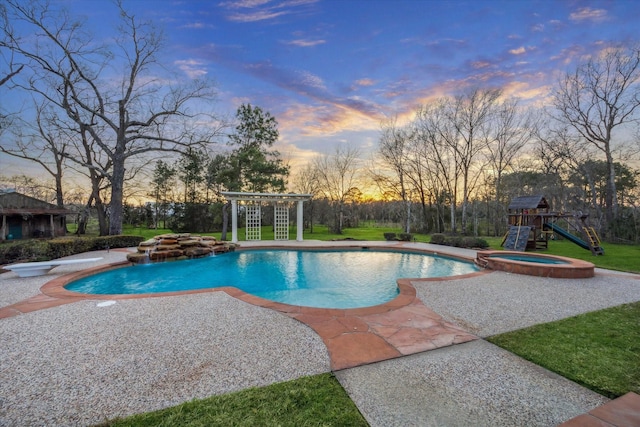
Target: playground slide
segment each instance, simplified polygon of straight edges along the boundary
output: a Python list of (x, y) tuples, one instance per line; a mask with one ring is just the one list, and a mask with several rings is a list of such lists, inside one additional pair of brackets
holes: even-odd
[(568, 240), (574, 243), (587, 250), (591, 250), (590, 246), (585, 242), (581, 239), (572, 234), (566, 230), (560, 227), (555, 224), (551, 223), (552, 224), (544, 224), (545, 229), (551, 228), (552, 230)]

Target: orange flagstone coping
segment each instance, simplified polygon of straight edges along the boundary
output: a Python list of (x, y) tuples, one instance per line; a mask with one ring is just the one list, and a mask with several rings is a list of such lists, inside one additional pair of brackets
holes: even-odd
[(640, 426), (640, 395), (630, 392), (622, 396), (596, 408), (588, 413), (577, 416), (559, 425), (559, 427), (635, 427)]
[[(120, 262), (87, 269), (51, 280), (41, 287), (41, 294), (0, 309), (0, 318), (4, 318), (84, 300), (117, 300), (160, 297), (220, 291), (250, 304), (278, 311), (311, 327), (323, 340), (328, 349), (332, 370), (339, 370), (475, 340), (477, 337), (455, 326), (427, 307), (417, 298), (415, 289), (409, 282), (459, 279), (490, 273), (488, 270), (457, 276), (434, 278), (398, 279), (399, 295), (391, 301), (377, 306), (349, 309), (331, 309), (289, 305), (260, 298), (233, 287), (225, 287), (166, 293), (113, 295), (84, 294), (68, 291), (63, 287), (72, 281), (107, 270), (128, 266), (130, 262)], [(331, 249), (336, 247), (312, 247), (304, 250)], [(426, 251), (412, 250), (416, 252), (430, 253)], [(402, 251), (413, 251), (403, 247)]]
[[(554, 255), (531, 253), (526, 253), (515, 251), (491, 250), (477, 251), (477, 260), (488, 268), (494, 270), (504, 271), (510, 273), (528, 275), (542, 277), (563, 278), (578, 279), (595, 277), (595, 265), (587, 261)], [(530, 259), (551, 260), (561, 261), (561, 264), (557, 264), (526, 261), (526, 259), (511, 259), (507, 256), (518, 256)]]

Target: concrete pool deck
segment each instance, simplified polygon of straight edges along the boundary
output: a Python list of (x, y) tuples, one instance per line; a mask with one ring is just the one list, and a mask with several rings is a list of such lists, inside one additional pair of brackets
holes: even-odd
[[(398, 307), (346, 315), (342, 309), (330, 313), (295, 309), (289, 310), (223, 292), (207, 292), (149, 298), (78, 298), (63, 304), (55, 294), (39, 294), (40, 287), (67, 274), (84, 270), (85, 265), (73, 265), (42, 277), (18, 279), (12, 272), (0, 275), (0, 318), (3, 345), (0, 351), (0, 425), (36, 424), (59, 425), (86, 425), (119, 416), (156, 409), (194, 399), (333, 370), (370, 425), (556, 425), (598, 407), (609, 400), (525, 361), (479, 338), (610, 306), (640, 300), (640, 276), (599, 270), (593, 279), (546, 279), (495, 272), (450, 280), (409, 281), (416, 294)], [(476, 251), (415, 243), (397, 243), (397, 248), (424, 249), (472, 259)], [(126, 253), (112, 249), (75, 257), (102, 256), (106, 259), (89, 267), (122, 261)], [(330, 242), (332, 246), (386, 246), (386, 242)], [(287, 242), (287, 246), (325, 247), (329, 242)], [(242, 242), (243, 246), (278, 246), (280, 242)], [(365, 336), (383, 337), (382, 352)], [(453, 331), (453, 338), (424, 332), (431, 327), (433, 332)], [(397, 351), (384, 357), (367, 357)]]

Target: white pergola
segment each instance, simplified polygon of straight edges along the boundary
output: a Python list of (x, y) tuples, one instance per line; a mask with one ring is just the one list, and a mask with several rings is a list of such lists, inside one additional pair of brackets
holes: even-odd
[(295, 194), (259, 193), (233, 192), (221, 192), (220, 194), (231, 201), (232, 209), (232, 242), (237, 244), (238, 240), (237, 230), (238, 228), (238, 201), (247, 202), (246, 209), (246, 240), (261, 240), (261, 206), (262, 202), (270, 202), (274, 204), (274, 236), (275, 240), (289, 240), (289, 203), (293, 202), (297, 202), (297, 241), (303, 241), (303, 202), (312, 199), (312, 194)]

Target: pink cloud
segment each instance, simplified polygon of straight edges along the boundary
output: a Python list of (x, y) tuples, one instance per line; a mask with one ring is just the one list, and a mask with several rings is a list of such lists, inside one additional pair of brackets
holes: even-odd
[(603, 9), (592, 9), (588, 7), (580, 9), (576, 12), (571, 13), (569, 17), (570, 20), (579, 22), (588, 20), (590, 21), (599, 22), (607, 19), (607, 11)]
[(326, 41), (324, 40), (314, 40), (300, 39), (296, 39), (298, 40), (294, 40), (287, 42), (287, 44), (296, 46), (301, 47), (311, 47), (319, 45), (326, 43)]
[(375, 83), (375, 81), (371, 79), (367, 78), (363, 78), (356, 81), (355, 84), (359, 86), (373, 86)]

